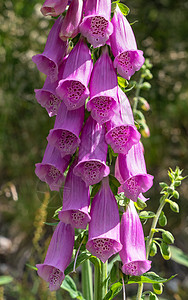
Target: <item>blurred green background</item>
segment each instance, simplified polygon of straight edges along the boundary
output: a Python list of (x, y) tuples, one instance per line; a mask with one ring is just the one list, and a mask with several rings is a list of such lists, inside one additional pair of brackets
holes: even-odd
[[(40, 13), (41, 1), (4, 0), (0, 4), (0, 151), (0, 275), (10, 275), (14, 277), (13, 283), (0, 287), (0, 299), (66, 299), (71, 299), (66, 292), (49, 293), (44, 282), (38, 279), (35, 272), (26, 266), (26, 263), (35, 264), (43, 260), (45, 244), (49, 242), (49, 234), (52, 230), (50, 226), (44, 226), (43, 222), (51, 220), (54, 209), (61, 205), (61, 194), (55, 193), (49, 193), (45, 184), (40, 183), (34, 173), (35, 163), (40, 162), (46, 145), (46, 137), (53, 126), (54, 120), (49, 118), (46, 111), (37, 102), (34, 96), (34, 89), (43, 87), (44, 77), (37, 69), (31, 59), (34, 54), (43, 52), (48, 32), (52, 25), (50, 18), (46, 18)], [(127, 19), (131, 22), (138, 20), (133, 26), (139, 49), (143, 50), (153, 65), (153, 78), (150, 82), (152, 86), (151, 90), (142, 92), (141, 96), (146, 97), (152, 109), (145, 113), (146, 118), (151, 134), (150, 138), (142, 140), (145, 147), (145, 155), (148, 172), (155, 176), (155, 183), (148, 195), (151, 199), (147, 208), (155, 211), (158, 205), (159, 193), (158, 182), (167, 180), (167, 171), (170, 166), (173, 170), (176, 165), (184, 169), (184, 176), (188, 168), (188, 43), (188, 24), (187, 19), (188, 1), (162, 0), (149, 1), (139, 0), (128, 0), (124, 3), (132, 10)], [(178, 273), (178, 277), (165, 286), (165, 293), (162, 299), (172, 299), (179, 300), (188, 298), (188, 275), (187, 268), (172, 261), (164, 261), (158, 254), (153, 263), (153, 270), (164, 276), (168, 276)], [(185, 181), (179, 189), (181, 197), (179, 201), (180, 209), (180, 215), (168, 211), (168, 224), (166, 228), (171, 230), (176, 238), (175, 245), (188, 254), (188, 226), (187, 222), (188, 202), (188, 191)], [(80, 272), (73, 279), (80, 285)], [(127, 94), (130, 100), (135, 95), (133, 91)], [(136, 294), (130, 288), (129, 294)]]

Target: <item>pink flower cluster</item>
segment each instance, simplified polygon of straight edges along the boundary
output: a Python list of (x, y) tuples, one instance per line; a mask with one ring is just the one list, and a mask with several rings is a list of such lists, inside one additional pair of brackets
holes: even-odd
[[(147, 200), (142, 194), (150, 189), (153, 183), (153, 176), (147, 174), (143, 152), (140, 140), (140, 134), (136, 129), (130, 104), (126, 94), (118, 87), (117, 72), (127, 80), (144, 64), (143, 52), (137, 49), (136, 41), (131, 26), (117, 6), (111, 20), (111, 0), (72, 0), (69, 5), (68, 0), (46, 0), (41, 9), (42, 15), (58, 16), (48, 36), (47, 42), (43, 53), (34, 56), (33, 60), (39, 70), (47, 75), (43, 88), (35, 90), (36, 99), (47, 111), (50, 117), (56, 116), (54, 126), (50, 131), (47, 139), (48, 143), (41, 163), (37, 163), (35, 171), (40, 180), (46, 182), (52, 191), (58, 191), (64, 183), (62, 209), (59, 213), (60, 221), (54, 232), (43, 264), (38, 264), (38, 274), (49, 283), (49, 287), (51, 291), (59, 288), (65, 276), (64, 271), (70, 262), (74, 245), (74, 228), (85, 229), (89, 223), (88, 241), (86, 247), (91, 253), (99, 258), (104, 262), (114, 254), (119, 252), (123, 265), (122, 269), (125, 274), (132, 275), (140, 275), (150, 269), (150, 262), (146, 258), (143, 230), (133, 201), (137, 201), (138, 196), (143, 200)], [(106, 162), (108, 149), (108, 144), (118, 156), (115, 168), (115, 175), (121, 184), (119, 191), (131, 200), (126, 211), (122, 215), (121, 225), (117, 202), (111, 190), (108, 177), (110, 170)], [(89, 186), (98, 183), (102, 181), (101, 187), (95, 196), (90, 207), (90, 197)], [(102, 46), (100, 55), (94, 66), (90, 50)], [(78, 41), (71, 51), (69, 47), (70, 40), (78, 36)], [(91, 115), (86, 119), (85, 111), (85, 106)], [(76, 152), (75, 159), (70, 166), (71, 157)], [(68, 173), (65, 180), (64, 173), (69, 166)], [(59, 16), (68, 8), (64, 17)], [(112, 62), (111, 56), (115, 56)]]

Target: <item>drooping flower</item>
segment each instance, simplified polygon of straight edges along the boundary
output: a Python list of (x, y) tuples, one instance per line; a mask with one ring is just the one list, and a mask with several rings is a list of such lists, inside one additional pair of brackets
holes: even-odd
[(91, 111), (92, 116), (98, 123), (102, 124), (111, 119), (114, 114), (114, 109), (116, 108), (118, 100), (117, 95), (118, 90), (117, 87), (117, 76), (111, 59), (108, 53), (108, 48), (104, 47), (101, 55), (95, 64), (93, 70), (91, 77), (90, 84), (90, 101), (88, 101), (87, 106), (88, 111)]
[(79, 25), (82, 19), (83, 15), (83, 0), (72, 0), (72, 1), (67, 12), (62, 24), (60, 32), (60, 38), (65, 41), (69, 38), (74, 38), (79, 32)]
[(122, 182), (121, 191), (123, 191), (125, 195), (125, 196), (134, 201), (138, 201), (137, 200), (138, 197), (142, 198), (144, 197), (140, 194), (145, 192), (149, 190), (153, 184), (153, 176), (147, 173), (144, 157), (144, 156), (140, 142), (132, 146), (127, 155), (119, 154), (119, 155), (116, 162), (116, 177), (118, 173), (119, 172)]
[(106, 123), (107, 132), (105, 136), (106, 141), (112, 148), (115, 153), (118, 153), (127, 154), (131, 147), (135, 144), (139, 142), (141, 136), (134, 125), (134, 121), (132, 112), (130, 104), (128, 99), (124, 92), (119, 88), (118, 91), (118, 106), (112, 119)]
[(81, 142), (79, 150), (78, 164), (74, 167), (74, 174), (81, 177), (85, 182), (87, 186), (95, 184), (101, 181), (102, 178), (108, 176), (110, 169), (106, 164), (107, 150), (107, 145), (105, 141), (105, 128), (101, 125), (100, 125), (90, 116), (87, 120), (83, 128), (81, 136)]
[(120, 251), (122, 247), (120, 240), (120, 227), (118, 206), (115, 197), (110, 189), (108, 177), (107, 177), (102, 180), (102, 185), (99, 191), (95, 196), (92, 202), (91, 210), (90, 214), (91, 218), (89, 225), (89, 232), (88, 241), (86, 247), (91, 253), (101, 259), (103, 263), (110, 257), (114, 254)]
[(38, 163), (34, 166), (36, 166), (35, 172), (41, 181), (43, 181), (47, 183), (52, 191), (59, 191), (60, 187), (61, 187), (65, 180), (63, 173), (64, 173), (67, 168), (69, 164), (70, 159), (70, 155), (68, 155), (63, 158), (62, 158), (60, 153), (59, 150), (52, 146), (48, 143), (47, 147), (46, 148), (42, 162), (43, 163)]
[(72, 111), (68, 111), (66, 105), (62, 102), (58, 111), (55, 122), (54, 127), (50, 132), (47, 138), (48, 142), (53, 146), (57, 148), (61, 153), (62, 157), (75, 152), (80, 143), (80, 140), (79, 135), (83, 124), (84, 118), (84, 111), (85, 113), (84, 106), (83, 106), (76, 110)]
[(87, 38), (88, 42), (92, 44), (94, 48), (101, 47), (99, 46), (104, 46), (110, 35), (112, 34), (113, 30), (113, 26), (111, 22), (110, 23), (111, 9), (111, 1), (109, 0), (87, 0), (86, 3), (84, 12), (85, 12), (83, 21), (79, 26), (81, 34)]
[(45, 16), (49, 15), (55, 17), (63, 13), (65, 10), (68, 3), (68, 0), (46, 0), (43, 5), (41, 9), (42, 14)]
[(89, 91), (87, 87), (89, 82), (92, 70), (93, 64), (91, 58), (91, 54), (89, 49), (83, 39), (82, 37), (80, 40), (72, 50), (69, 55), (65, 64), (64, 72), (56, 90), (56, 91), (59, 96), (64, 102), (67, 107), (67, 109), (72, 110), (77, 109), (85, 104), (85, 100), (89, 95)]
[(137, 49), (137, 45), (133, 31), (130, 25), (125, 16), (121, 12), (118, 6), (115, 11), (114, 15), (111, 21), (114, 27), (114, 31), (110, 37), (110, 43), (113, 55), (115, 56), (114, 63), (114, 67), (117, 68), (118, 73), (123, 77), (129, 80), (132, 75), (141, 68), (145, 60), (143, 56), (143, 51)]
[(126, 212), (124, 212), (121, 220), (120, 231), (120, 239), (123, 246), (122, 250), (119, 253), (121, 259), (123, 263), (122, 270), (126, 275), (139, 276), (148, 271), (151, 267), (151, 261), (146, 259), (146, 253), (144, 235), (142, 225), (137, 212), (134, 205), (134, 201), (130, 201), (129, 205), (127, 207)]
[(37, 264), (38, 271), (37, 272), (39, 276), (49, 283), (49, 287), (50, 291), (54, 291), (60, 288), (61, 284), (65, 277), (64, 272), (71, 260), (73, 250), (74, 242), (74, 230), (71, 225), (62, 223), (64, 222), (59, 222), (54, 232), (43, 264)]
[(38, 54), (32, 57), (33, 62), (36, 63), (38, 70), (50, 77), (51, 82), (55, 82), (58, 78), (58, 68), (60, 64), (61, 64), (66, 53), (68, 43), (60, 39), (59, 36), (60, 31), (63, 19), (61, 15), (55, 22), (48, 36), (45, 48), (43, 53), (42, 54)]
[(90, 223), (91, 218), (88, 213), (88, 209), (90, 202), (90, 200), (89, 187), (86, 187), (86, 185), (84, 181), (79, 177), (73, 174), (73, 169), (75, 165), (75, 161), (71, 166), (67, 175), (64, 187), (63, 194), (63, 206), (61, 211), (60, 211), (58, 216), (60, 220), (64, 222), (64, 223), (71, 224), (73, 227), (78, 228), (85, 229), (88, 223), (89, 221)]

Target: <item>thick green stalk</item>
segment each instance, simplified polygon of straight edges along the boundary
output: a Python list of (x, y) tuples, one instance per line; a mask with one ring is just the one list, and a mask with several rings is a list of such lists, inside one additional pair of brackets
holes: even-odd
[(83, 262), (82, 267), (82, 291), (83, 295), (86, 300), (93, 300), (93, 289), (92, 274), (92, 270), (91, 265), (89, 260), (87, 260)]
[(107, 261), (106, 263), (102, 263), (102, 262), (98, 260), (99, 261), (94, 264), (95, 268), (95, 272), (94, 289), (94, 300), (102, 300), (105, 296), (107, 292)]

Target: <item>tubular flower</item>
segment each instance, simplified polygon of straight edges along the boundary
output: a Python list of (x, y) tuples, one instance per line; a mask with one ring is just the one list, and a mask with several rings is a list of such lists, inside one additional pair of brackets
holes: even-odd
[(83, 15), (83, 0), (72, 0), (66, 15), (62, 23), (62, 24), (60, 32), (60, 38), (65, 41), (69, 38), (74, 38), (79, 32), (79, 25), (82, 19)]
[(111, 22), (110, 23), (111, 9), (111, 1), (109, 0), (86, 0), (85, 9), (85, 13), (83, 21), (79, 26), (81, 34), (86, 37), (89, 43), (93, 45), (94, 48), (101, 47), (99, 46), (104, 46), (110, 35), (112, 34), (113, 30), (113, 26)]
[(133, 145), (139, 142), (141, 136), (134, 125), (134, 121), (132, 112), (130, 104), (128, 99), (124, 92), (119, 88), (118, 91), (118, 96), (119, 100), (118, 107), (116, 110), (114, 115), (111, 120), (106, 123), (107, 133), (105, 136), (106, 141), (112, 148), (115, 153), (118, 153), (127, 154)]
[(101, 55), (95, 64), (91, 77), (90, 84), (90, 100), (87, 104), (87, 110), (91, 112), (92, 117), (99, 123), (102, 124), (111, 119), (114, 114), (115, 109), (118, 101), (117, 96), (118, 89), (117, 88), (117, 76), (110, 57), (109, 56), (107, 47), (104, 47)]
[(62, 61), (66, 53), (68, 43), (63, 41), (59, 38), (59, 34), (63, 19), (61, 15), (55, 22), (48, 36), (45, 48), (43, 53), (42, 54), (38, 54), (32, 57), (33, 62), (36, 63), (38, 70), (50, 77), (51, 82), (54, 82), (58, 80), (58, 68)]
[(49, 287), (50, 291), (54, 291), (60, 288), (61, 284), (65, 277), (64, 272), (71, 260), (73, 250), (74, 242), (74, 229), (68, 224), (64, 224), (63, 222), (59, 222), (54, 232), (43, 264), (37, 264), (36, 266), (38, 269), (38, 275), (46, 281), (49, 282)]
[(91, 219), (88, 213), (88, 209), (90, 202), (89, 189), (81, 178), (73, 174), (73, 167), (75, 166), (75, 162), (70, 168), (68, 173), (66, 179), (63, 192), (63, 205), (62, 209), (59, 213), (59, 219), (65, 223), (70, 224), (74, 227), (77, 228), (85, 229), (88, 223)]
[(97, 123), (94, 119), (90, 116), (87, 120), (83, 128), (81, 138), (81, 142), (79, 152), (78, 163), (74, 169), (74, 174), (81, 177), (85, 182), (87, 186), (95, 184), (101, 181), (102, 178), (108, 176), (110, 169), (106, 164), (107, 150), (107, 145), (104, 138), (105, 134), (105, 128)]
[(61, 80), (60, 80), (56, 91), (58, 95), (64, 102), (68, 110), (72, 110), (77, 109), (85, 104), (85, 100), (89, 95), (89, 91), (87, 87), (89, 82), (93, 64), (91, 58), (91, 54), (89, 49), (82, 38), (80, 40), (72, 50), (69, 55), (67, 59)]
[(120, 240), (120, 230), (119, 213), (117, 203), (115, 197), (112, 192), (109, 185), (108, 178), (104, 178), (102, 181), (102, 185), (99, 191), (95, 196), (92, 203), (90, 215), (91, 215), (91, 221), (89, 225), (89, 232), (88, 241), (86, 247), (91, 253), (101, 259), (103, 263), (110, 257), (114, 254), (120, 251), (122, 247)]
[(120, 170), (118, 170), (123, 181), (122, 184), (122, 189), (124, 192), (125, 196), (134, 201), (138, 201), (137, 200), (138, 197), (142, 198), (143, 196), (139, 193), (143, 193), (149, 190), (153, 184), (153, 176), (148, 174), (147, 173), (144, 157), (142, 149), (140, 142), (136, 144), (129, 150), (129, 151), (127, 155), (119, 154), (118, 158), (116, 162), (119, 165), (115, 168)]
[(138, 214), (132, 201), (131, 200), (128, 206), (126, 212), (124, 212), (121, 220), (120, 231), (120, 239), (123, 246), (122, 250), (119, 253), (121, 259), (123, 263), (122, 270), (126, 275), (139, 276), (148, 271), (151, 267), (151, 261), (146, 259), (146, 253), (144, 235), (142, 225), (139, 218)]
[(69, 155), (63, 158), (62, 158), (60, 153), (59, 150), (49, 144), (48, 144), (46, 148), (42, 162), (43, 163), (38, 163), (34, 166), (36, 166), (35, 172), (41, 181), (43, 181), (47, 183), (52, 191), (58, 191), (65, 180), (63, 173), (64, 173), (68, 166), (69, 165), (70, 157)]
[(76, 110), (72, 111), (68, 111), (64, 103), (62, 102), (57, 114), (54, 126), (54, 129), (50, 130), (50, 132), (47, 138), (48, 142), (53, 146), (57, 148), (61, 153), (62, 157), (75, 152), (77, 148), (80, 143), (79, 135), (83, 124), (84, 118), (84, 111), (85, 113), (84, 106), (83, 106)]
[(114, 27), (113, 33), (110, 37), (110, 43), (113, 55), (115, 56), (114, 63), (114, 67), (117, 68), (118, 73), (123, 77), (129, 80), (132, 75), (141, 68), (145, 60), (143, 56), (143, 51), (137, 49), (137, 46), (134, 34), (130, 25), (125, 16), (121, 12), (118, 6), (117, 6), (112, 19), (112, 23)]
[(63, 13), (65, 10), (68, 3), (68, 0), (46, 0), (43, 5), (41, 9), (42, 14), (45, 16), (49, 15), (55, 17)]

